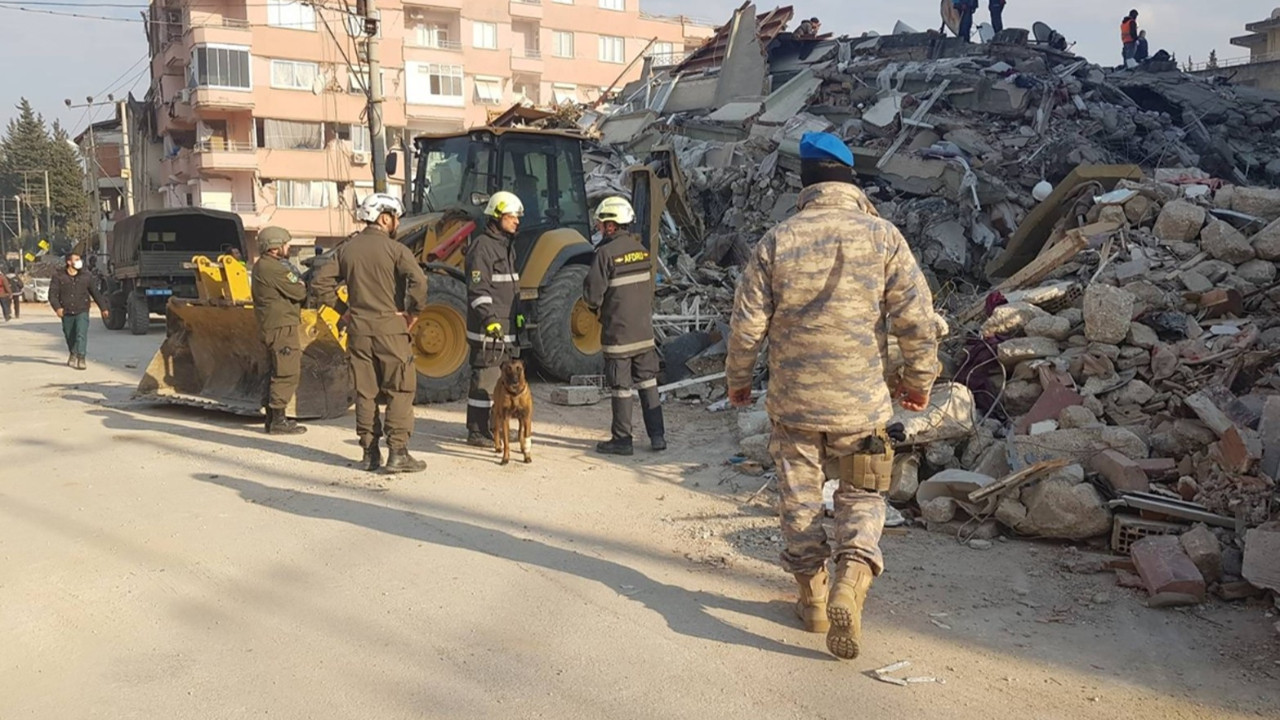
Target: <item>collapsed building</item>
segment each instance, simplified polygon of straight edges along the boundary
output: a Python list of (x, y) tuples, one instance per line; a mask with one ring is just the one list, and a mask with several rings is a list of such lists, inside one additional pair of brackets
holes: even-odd
[[(942, 345), (947, 379), (922, 417), (900, 412), (909, 436), (896, 461), (892, 501), (926, 526), (980, 542), (1002, 533), (1082, 541), (1106, 536), (1155, 601), (1202, 600), (1210, 587), (1227, 599), (1280, 590), (1276, 482), (1280, 469), (1280, 281), (1280, 189), (1280, 95), (1192, 78), (1167, 61), (1117, 72), (1066, 52), (1061, 36), (1039, 23), (1030, 31), (1008, 28), (981, 45), (901, 26), (888, 36), (797, 38), (784, 30), (794, 11), (787, 6), (761, 14), (745, 3), (708, 43), (673, 68), (647, 68), (643, 79), (624, 88), (612, 111), (588, 110), (576, 122), (599, 137), (588, 176), (592, 197), (627, 192), (626, 170), (649, 157), (665, 157), (673, 191), (663, 223), (663, 273), (656, 318), (669, 332), (664, 348), (669, 379), (711, 372), (723, 358), (722, 335), (741, 263), (768, 228), (793, 213), (800, 189), (798, 143), (805, 131), (833, 131), (853, 149), (859, 180), (881, 215), (897, 223), (920, 260), (951, 332)], [(742, 467), (768, 468), (767, 417), (758, 411), (742, 418)], [(683, 388), (702, 400), (717, 400), (724, 389)]]

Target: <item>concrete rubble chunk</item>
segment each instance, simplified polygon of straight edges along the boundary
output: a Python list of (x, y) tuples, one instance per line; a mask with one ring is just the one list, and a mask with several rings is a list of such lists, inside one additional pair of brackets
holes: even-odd
[(1202, 523), (1187, 532), (1182, 534), (1179, 538), (1183, 550), (1199, 570), (1205, 581), (1209, 583), (1216, 583), (1222, 578), (1222, 549), (1217, 537)]
[(1269, 222), (1280, 219), (1280, 189), (1256, 187), (1236, 187), (1233, 192), (1231, 209), (1238, 212), (1263, 218)]
[(909, 502), (915, 498), (919, 485), (918, 479), (920, 463), (919, 457), (913, 453), (898, 455), (894, 458), (890, 490), (888, 495), (890, 502), (901, 503)]
[(1153, 232), (1158, 239), (1166, 243), (1195, 241), (1199, 235), (1207, 214), (1203, 207), (1182, 200), (1167, 203), (1161, 211), (1153, 228)]
[(1146, 537), (1135, 542), (1131, 548), (1131, 556), (1150, 596), (1148, 602), (1148, 607), (1159, 608), (1202, 603), (1206, 596), (1206, 582), (1200, 571), (1183, 550), (1179, 537), (1168, 535)]
[(599, 389), (594, 386), (562, 386), (551, 389), (550, 401), (555, 404), (565, 406), (580, 406), (597, 404), (601, 398)]
[(1035, 305), (1023, 302), (1016, 303), (1010, 302), (995, 308), (988, 319), (982, 324), (982, 332), (985, 336), (998, 335), (1013, 335), (1023, 331), (1026, 326), (1033, 320), (1051, 317), (1048, 313)]
[(770, 435), (762, 434), (745, 438), (740, 443), (740, 450), (743, 456), (767, 469), (773, 467), (774, 463), (769, 451)]
[(1259, 433), (1263, 439), (1263, 454), (1261, 466), (1262, 473), (1273, 480), (1280, 479), (1277, 476), (1280, 471), (1280, 395), (1267, 396), (1263, 406), (1262, 416), (1259, 425)]
[(1011, 339), (1001, 343), (997, 349), (997, 354), (1000, 361), (1008, 367), (1025, 361), (1056, 356), (1059, 352), (1058, 343), (1050, 338), (1040, 337), (1025, 337)]
[(1069, 429), (1101, 427), (1101, 423), (1093, 412), (1082, 405), (1076, 405), (1063, 408), (1058, 418), (1060, 428)]
[(1212, 290), (1214, 286), (1212, 282), (1203, 275), (1193, 270), (1189, 270), (1179, 273), (1178, 278), (1182, 285), (1189, 291), (1195, 293), (1204, 293)]
[(1245, 537), (1245, 543), (1242, 576), (1256, 587), (1280, 593), (1280, 522), (1272, 522), (1248, 531)]
[(1149, 451), (1146, 443), (1130, 430), (1118, 427), (1106, 426), (1099, 427), (1064, 429), (1031, 437), (1021, 436), (1011, 436), (1006, 443), (1010, 469), (1020, 470), (1041, 461), (1061, 459), (1080, 464), (1087, 464), (1095, 454), (1107, 449), (1112, 449), (1133, 460), (1146, 458)]
[(1135, 461), (1113, 450), (1106, 450), (1093, 457), (1090, 463), (1090, 469), (1106, 478), (1113, 489), (1118, 493), (1131, 492), (1148, 492), (1150, 488), (1147, 475)]
[(956, 501), (950, 497), (938, 497), (921, 504), (922, 517), (929, 523), (947, 523), (955, 518), (958, 508)]
[(738, 414), (737, 419), (740, 439), (759, 435), (770, 434), (772, 425), (771, 420), (766, 411), (744, 410)]
[(1026, 323), (1024, 331), (1027, 336), (1048, 338), (1058, 342), (1064, 341), (1069, 337), (1072, 325), (1069, 319), (1059, 316), (1045, 316), (1035, 318)]
[(1260, 259), (1254, 259), (1243, 263), (1237, 268), (1236, 273), (1241, 279), (1258, 286), (1263, 286), (1274, 282), (1277, 276), (1277, 269), (1274, 262)]
[(1155, 390), (1144, 381), (1135, 379), (1131, 381), (1112, 395), (1112, 399), (1118, 404), (1129, 404), (1141, 406), (1152, 400), (1156, 394)]
[(1014, 529), (1022, 534), (1038, 537), (1073, 540), (1082, 540), (1108, 533), (1112, 526), (1112, 514), (1095, 488), (1084, 481), (1084, 469), (1079, 465), (1070, 465), (1022, 489), (1019, 503), (1026, 509), (1026, 515)]
[(1132, 317), (1135, 298), (1132, 294), (1122, 289), (1099, 283), (1093, 283), (1085, 290), (1084, 309), (1085, 335), (1090, 341), (1111, 344), (1123, 342), (1128, 333)]
[(1254, 259), (1256, 254), (1253, 247), (1243, 234), (1227, 223), (1212, 217), (1201, 233), (1201, 247), (1214, 258), (1234, 265), (1238, 265)]
[(1280, 260), (1280, 220), (1272, 222), (1256, 234), (1251, 241), (1258, 257), (1263, 260), (1272, 261)]
[(1159, 342), (1159, 338), (1154, 330), (1145, 324), (1133, 322), (1130, 326), (1128, 335), (1126, 339), (1127, 344), (1135, 346), (1139, 348), (1150, 350)]
[(958, 383), (937, 384), (933, 389), (929, 406), (922, 412), (910, 411), (895, 405), (894, 413), (888, 424), (902, 423), (908, 444), (924, 444), (967, 437), (973, 433), (975, 422), (975, 405), (973, 395), (969, 388)]

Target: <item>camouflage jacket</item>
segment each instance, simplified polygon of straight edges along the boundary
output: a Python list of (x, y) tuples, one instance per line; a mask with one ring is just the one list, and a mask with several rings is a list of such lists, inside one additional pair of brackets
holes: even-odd
[(737, 289), (726, 368), (730, 388), (748, 387), (759, 348), (768, 339), (770, 383), (766, 408), (776, 422), (815, 432), (856, 433), (881, 427), (892, 415), (892, 404), (884, 370), (889, 331), (896, 337), (905, 362), (903, 377), (908, 387), (929, 389), (940, 371), (937, 353), (939, 328), (928, 285), (904, 238), (892, 223), (880, 218), (866, 196), (854, 185), (822, 182), (805, 189), (799, 198), (799, 212), (768, 231), (753, 251)]

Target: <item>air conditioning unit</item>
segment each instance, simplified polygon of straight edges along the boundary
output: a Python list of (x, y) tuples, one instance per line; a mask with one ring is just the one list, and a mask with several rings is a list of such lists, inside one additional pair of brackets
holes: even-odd
[(371, 157), (370, 153), (366, 152), (356, 152), (352, 155), (354, 164), (359, 165), (365, 165), (369, 164)]
[(189, 103), (191, 99), (191, 90), (189, 89), (185, 88), (178, 91), (177, 96), (177, 100), (182, 103)]

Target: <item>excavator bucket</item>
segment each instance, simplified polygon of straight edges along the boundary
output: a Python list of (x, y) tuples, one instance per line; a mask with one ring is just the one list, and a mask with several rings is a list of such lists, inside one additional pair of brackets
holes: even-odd
[[(219, 258), (220, 265), (199, 257), (195, 261), (200, 288), (200, 300), (171, 299), (167, 309), (166, 339), (149, 365), (135, 393), (135, 398), (221, 410), (253, 417), (262, 413), (269, 387), (270, 361), (266, 346), (261, 342), (253, 309), (248, 302), (248, 280), (242, 282), (244, 266), (232, 258)], [(339, 332), (336, 313), (328, 310), (303, 310), (299, 329), (302, 352), (302, 374), (298, 390), (286, 411), (289, 416), (303, 419), (332, 418), (344, 415), (354, 401), (354, 390), (345, 353), (345, 333)]]

